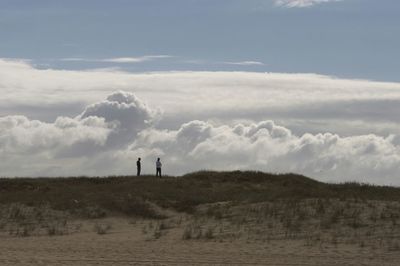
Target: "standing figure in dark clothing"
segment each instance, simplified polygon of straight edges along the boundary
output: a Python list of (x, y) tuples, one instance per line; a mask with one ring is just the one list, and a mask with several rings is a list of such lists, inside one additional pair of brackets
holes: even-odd
[(156, 178), (158, 175), (161, 179), (161, 170), (162, 164), (160, 160), (160, 158), (158, 158), (156, 162)]
[(137, 163), (137, 176), (140, 176), (141, 172), (141, 158), (138, 158), (136, 165)]

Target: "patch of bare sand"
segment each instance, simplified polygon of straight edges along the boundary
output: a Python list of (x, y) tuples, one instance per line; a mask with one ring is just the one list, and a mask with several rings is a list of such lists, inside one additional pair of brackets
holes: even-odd
[[(188, 228), (192, 229), (200, 221), (195, 217), (178, 215), (167, 220), (160, 221), (142, 220), (137, 220), (125, 218), (109, 218), (98, 220), (75, 221), (71, 226), (80, 230), (70, 230), (70, 234), (53, 236), (43, 235), (24, 237), (9, 236), (5, 231), (0, 236), (0, 265), (8, 266), (15, 265), (399, 265), (400, 257), (400, 251), (391, 251), (385, 247), (377, 245), (366, 247), (358, 245), (342, 243), (333, 244), (320, 242), (314, 245), (310, 245), (303, 239), (292, 239), (284, 238), (268, 239), (258, 238), (250, 234), (234, 237), (235, 227), (223, 226), (217, 229), (218, 221), (207, 221), (208, 225), (202, 227), (202, 230), (188, 232)], [(207, 228), (213, 228), (212, 234), (207, 234)]]

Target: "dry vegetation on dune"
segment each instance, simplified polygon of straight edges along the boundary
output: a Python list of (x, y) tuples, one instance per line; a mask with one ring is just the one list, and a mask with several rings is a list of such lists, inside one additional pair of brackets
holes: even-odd
[[(352, 183), (344, 184), (326, 184), (298, 175), (291, 174), (277, 175), (255, 172), (211, 172), (203, 171), (179, 177), (167, 177), (159, 180), (152, 176), (132, 177), (82, 178), (0, 179), (0, 230), (2, 235), (26, 237), (40, 235), (56, 236), (61, 235), (71, 235), (86, 230), (93, 234), (104, 235), (114, 231), (118, 231), (118, 227), (107, 220), (112, 217), (127, 219), (130, 228), (136, 228), (143, 240), (157, 240), (174, 236), (180, 241), (210, 241), (214, 242), (235, 241), (242, 241), (254, 243), (271, 243), (282, 241), (294, 241), (300, 243), (305, 247), (336, 248), (341, 245), (350, 245), (358, 248), (394, 252), (400, 251), (400, 188), (372, 186)], [(90, 227), (83, 225), (81, 221), (90, 221)]]
[(303, 176), (292, 174), (273, 175), (260, 172), (213, 172), (203, 171), (185, 175), (181, 177), (166, 177), (162, 179), (157, 179), (152, 176), (128, 177), (89, 178), (85, 177), (65, 178), (0, 179), (0, 204), (20, 203), (29, 206), (37, 207), (47, 205), (52, 209), (60, 211), (67, 211), (75, 215), (91, 218), (108, 214), (122, 214), (147, 218), (164, 218), (150, 206), (155, 204), (162, 208), (170, 208), (180, 212), (193, 213), (198, 205), (222, 202), (250, 203), (283, 200), (326, 199), (400, 201), (400, 188), (372, 186), (354, 183), (349, 183), (337, 185), (321, 183)]

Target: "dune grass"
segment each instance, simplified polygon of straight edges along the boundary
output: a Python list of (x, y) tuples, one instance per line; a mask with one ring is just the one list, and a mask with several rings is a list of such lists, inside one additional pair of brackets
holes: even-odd
[(77, 177), (65, 178), (0, 178), (0, 233), (21, 237), (44, 235), (53, 236), (73, 234), (82, 230), (81, 221), (92, 222), (91, 231), (101, 235), (107, 234), (115, 228), (106, 220), (121, 216), (132, 221), (132, 226), (141, 227), (143, 235), (150, 240), (162, 239), (172, 230), (179, 230), (183, 241), (232, 241), (239, 240), (267, 242), (277, 240), (288, 240), (303, 241), (306, 246), (327, 244), (334, 247), (340, 244), (353, 244), (361, 247), (382, 248), (394, 251), (400, 250), (400, 188), (376, 186), (355, 183), (337, 184), (326, 184), (297, 174), (284, 174), (278, 175), (259, 172), (222, 172), (202, 171), (178, 177), (167, 177), (160, 179), (153, 176), (134, 177), (130, 176), (98, 178)]
[(66, 211), (89, 218), (99, 218), (109, 213), (148, 218), (163, 218), (162, 214), (158, 213), (156, 206), (173, 209), (179, 212), (192, 213), (198, 205), (227, 201), (240, 203), (263, 202), (283, 199), (298, 200), (314, 198), (323, 199), (350, 199), (396, 201), (400, 201), (400, 188), (372, 186), (354, 183), (338, 184), (330, 184), (322, 183), (300, 175), (292, 174), (284, 174), (278, 175), (259, 172), (242, 171), (224, 172), (201, 171), (178, 177), (167, 177), (160, 179), (150, 176), (134, 177), (130, 176), (98, 178), (79, 177), (63, 178), (0, 178), (0, 204), (20, 203), (29, 206), (49, 205), (54, 210)]

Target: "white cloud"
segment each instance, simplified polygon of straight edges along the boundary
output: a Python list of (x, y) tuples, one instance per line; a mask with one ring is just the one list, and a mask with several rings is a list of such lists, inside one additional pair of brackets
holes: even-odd
[(257, 61), (241, 61), (239, 62), (224, 62), (224, 64), (234, 65), (247, 66), (261, 66), (265, 65), (264, 63)]
[(36, 120), (30, 120), (23, 116), (7, 116), (0, 118), (0, 154), (3, 156), (19, 154), (24, 155), (34, 155), (43, 152), (47, 153), (58, 149), (62, 147), (69, 147), (76, 144), (90, 143), (90, 145), (101, 146), (105, 144), (108, 136), (113, 129), (113, 125), (107, 125), (103, 118), (97, 117), (89, 117), (82, 119), (74, 119), (66, 117), (60, 117), (56, 119), (54, 123), (47, 123)]
[(62, 58), (61, 61), (68, 61), (75, 62), (73, 61), (80, 62), (97, 62), (118, 63), (140, 63), (154, 60), (161, 59), (171, 58), (173, 56), (167, 55), (146, 55), (148, 56), (132, 57), (118, 57), (114, 58), (94, 59), (78, 57)]
[[(357, 123), (357, 131), (360, 127), (360, 122), (364, 122), (369, 131), (373, 126), (377, 130), (395, 128), (390, 123), (398, 122), (396, 114), (400, 105), (400, 84), (359, 80), (340, 79), (327, 76), (312, 74), (258, 73), (244, 72), (168, 72), (133, 74), (106, 70), (82, 71), (38, 70), (26, 63), (0, 60), (0, 114), (21, 114), (50, 121), (60, 115), (76, 114), (76, 108), (100, 101), (116, 90), (121, 90), (133, 92), (153, 106), (163, 109), (165, 113), (164, 119), (171, 119), (181, 121), (196, 119), (240, 119), (261, 120), (269, 118), (285, 122), (293, 119), (303, 121), (324, 123), (325, 127), (336, 128), (337, 132), (342, 132), (342, 124), (346, 124), (346, 128), (352, 126), (348, 122)], [(302, 124), (309, 128), (317, 123)], [(371, 119), (376, 125), (372, 126)]]
[(170, 58), (173, 56), (165, 55), (149, 55), (151, 56), (133, 57), (124, 57), (114, 58), (104, 59), (101, 61), (105, 62), (124, 63), (136, 63), (154, 60), (157, 59), (161, 59)]
[(185, 123), (175, 130), (169, 130), (153, 127), (149, 122), (155, 112), (133, 94), (124, 92), (114, 92), (104, 101), (90, 105), (79, 115), (74, 118), (60, 117), (52, 123), (31, 120), (23, 116), (9, 116), (0, 118), (0, 166), (4, 175), (62, 175), (87, 174), (99, 175), (116, 174), (128, 174), (133, 172), (134, 159), (139, 156), (143, 158), (144, 171), (151, 171), (155, 158), (161, 156), (164, 162), (165, 171), (173, 175), (201, 169), (229, 170), (242, 169), (254, 169), (272, 172), (292, 172), (301, 173), (325, 181), (348, 181), (352, 180), (382, 184), (400, 184), (397, 179), (400, 169), (400, 134), (383, 137), (372, 134), (344, 137), (331, 133), (295, 135), (287, 128), (277, 125), (272, 121), (263, 121), (256, 123), (237, 123), (229, 125), (196, 120)]
[(10, 116), (0, 117), (0, 153), (2, 174), (10, 176), (21, 175), (33, 176), (42, 175), (48, 176), (55, 175), (91, 174), (104, 174), (105, 172), (94, 168), (90, 168), (90, 164), (98, 163), (100, 158), (107, 154), (111, 154), (119, 149), (125, 149), (135, 138), (137, 133), (149, 127), (156, 116), (157, 112), (149, 108), (133, 94), (119, 91), (109, 95), (106, 100), (90, 105), (79, 115), (74, 118), (64, 117), (58, 117), (54, 122), (50, 123), (30, 119), (24, 116)]
[(278, 6), (281, 6), (290, 8), (297, 7), (301, 8), (304, 7), (309, 7), (318, 4), (332, 2), (336, 2), (341, 1), (343, 0), (275, 0), (275, 4)]
[(373, 133), (386, 135), (392, 133), (400, 133), (398, 125), (400, 121), (397, 114), (400, 110), (400, 83), (395, 83), (342, 79), (328, 76), (313, 74), (262, 73), (242, 72), (165, 72), (136, 74), (103, 70), (81, 71), (44, 70), (36, 69), (27, 63), (22, 62), (0, 60), (0, 114), (5, 115), (19, 114), (50, 122), (58, 116), (70, 116), (76, 114), (87, 105), (101, 101), (116, 90), (134, 92), (139, 97), (146, 100), (149, 104), (164, 111), (161, 124), (169, 128), (176, 128), (183, 122), (198, 119), (206, 120), (214, 119), (225, 123), (240, 120), (260, 121), (267, 119), (274, 119), (298, 133), (327, 131), (348, 135)]
[(103, 118), (106, 122), (115, 124), (115, 129), (109, 139), (109, 144), (120, 146), (125, 144), (135, 138), (136, 134), (145, 128), (147, 128), (156, 117), (158, 112), (152, 110), (143, 102), (137, 98), (134, 94), (121, 91), (119, 91), (112, 94), (104, 101), (87, 106), (82, 114), (78, 116), (80, 120), (89, 117), (98, 117)]
[(162, 155), (168, 170), (174, 173), (182, 173), (196, 169), (234, 170), (239, 169), (257, 169), (272, 172), (298, 172), (325, 181), (347, 181), (352, 180), (384, 184), (395, 184), (399, 185), (398, 176), (400, 172), (400, 146), (394, 140), (394, 135), (384, 138), (372, 134), (348, 137), (342, 137), (332, 133), (295, 135), (288, 129), (277, 125), (272, 121), (263, 121), (259, 123), (228, 125), (215, 125), (202, 121), (193, 121), (183, 124), (177, 131), (167, 131), (151, 129), (143, 131), (128, 152), (135, 155), (143, 154), (144, 162), (148, 161), (152, 162), (156, 156)]
[(399, 166), (400, 120), (397, 115), (400, 111), (400, 84), (359, 80), (352, 80), (314, 74), (259, 73), (243, 72), (167, 72), (135, 74), (111, 71), (80, 71), (40, 70), (23, 61), (0, 60), (0, 168), (5, 176), (23, 175), (30, 176), (127, 174), (133, 172), (135, 158), (140, 155), (144, 158), (144, 171), (152, 172), (154, 158), (162, 155), (166, 172), (173, 174), (202, 169), (254, 169), (283, 172), (298, 172), (323, 180), (337, 181), (352, 180), (398, 184)]

